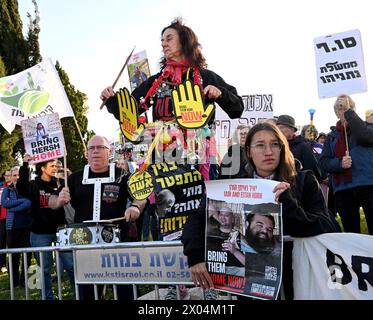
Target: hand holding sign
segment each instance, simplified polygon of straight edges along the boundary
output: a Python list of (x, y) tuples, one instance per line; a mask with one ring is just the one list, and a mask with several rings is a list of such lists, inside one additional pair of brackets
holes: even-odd
[(213, 104), (209, 104), (205, 107), (202, 97), (201, 91), (199, 86), (195, 84), (192, 88), (192, 83), (188, 80), (183, 84), (179, 84), (177, 88), (172, 91), (172, 96), (176, 120), (180, 126), (189, 129), (196, 129), (204, 126), (208, 121), (215, 109), (215, 107)]
[(133, 96), (131, 96), (128, 90), (125, 88), (120, 90), (116, 94), (118, 101), (120, 117), (120, 124), (121, 130), (126, 139), (133, 142), (137, 140), (145, 128), (144, 124), (138, 124), (138, 113), (137, 104)]
[(27, 162), (27, 163), (33, 160), (33, 158), (30, 154), (26, 153), (25, 153), (23, 157), (23, 162)]

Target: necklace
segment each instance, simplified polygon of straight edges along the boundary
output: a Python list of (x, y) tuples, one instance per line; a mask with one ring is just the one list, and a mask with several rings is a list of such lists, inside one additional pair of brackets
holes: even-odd
[[(140, 98), (140, 105), (147, 111), (149, 108), (146, 103), (148, 99), (151, 106), (155, 103), (153, 99), (157, 93), (161, 93), (161, 92), (166, 90), (169, 89), (168, 85), (175, 86), (179, 84), (177, 83), (173, 83), (165, 80), (168, 78), (164, 75), (164, 70), (163, 70), (160, 76), (154, 80), (154, 81), (151, 87), (148, 91), (145, 97)], [(198, 67), (193, 67), (193, 78), (194, 82), (200, 86), (201, 90), (203, 90), (202, 83), (202, 78)], [(190, 67), (187, 72), (187, 81), (189, 78), (189, 73)]]

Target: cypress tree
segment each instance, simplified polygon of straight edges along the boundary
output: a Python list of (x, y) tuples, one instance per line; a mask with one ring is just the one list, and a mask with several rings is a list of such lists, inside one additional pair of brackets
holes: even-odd
[[(42, 57), (40, 53), (39, 41), (40, 27), (39, 25), (40, 19), (38, 6), (36, 0), (32, 0), (34, 7), (34, 15), (27, 13), (28, 21), (28, 30), (26, 38), (22, 34), (22, 22), (19, 13), (17, 0), (0, 0), (0, 77), (17, 73), (26, 69), (42, 61)], [(16, 126), (11, 135), (0, 125), (0, 174), (17, 163), (16, 159), (20, 160), (22, 154), (24, 154), (24, 145), (20, 126)], [(88, 109), (85, 103), (87, 99), (86, 95), (75, 88), (70, 83), (67, 74), (60, 66), (58, 62), (56, 66), (75, 114), (78, 124), (85, 139), (88, 140), (94, 133), (87, 130), (88, 121), (85, 115)], [(81, 168), (85, 162), (82, 143), (74, 122), (72, 118), (63, 118), (61, 122), (64, 130), (65, 142), (68, 154), (67, 158), (69, 168), (74, 171)]]
[[(0, 75), (1, 77), (19, 72), (25, 69), (27, 65), (27, 45), (22, 33), (22, 22), (20, 18), (18, 7), (18, 1), (14, 0), (0, 0)], [(18, 141), (22, 141), (21, 129), (15, 130), (10, 135), (0, 124), (0, 174), (11, 167), (16, 164), (15, 155), (19, 148), (15, 148), (16, 144), (23, 145)]]

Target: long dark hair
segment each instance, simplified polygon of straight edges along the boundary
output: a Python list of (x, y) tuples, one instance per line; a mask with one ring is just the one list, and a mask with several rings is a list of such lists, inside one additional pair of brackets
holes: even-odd
[(280, 181), (284, 181), (289, 183), (293, 185), (295, 183), (296, 171), (295, 165), (294, 158), (290, 150), (287, 140), (283, 134), (278, 128), (278, 127), (272, 124), (267, 122), (263, 122), (255, 125), (251, 128), (247, 136), (245, 144), (245, 151), (249, 162), (255, 170), (255, 165), (250, 155), (250, 147), (253, 138), (256, 133), (262, 131), (268, 131), (273, 133), (278, 141), (282, 147), (280, 153), (280, 159), (279, 164), (275, 171), (274, 175), (274, 179)]
[[(197, 36), (192, 29), (184, 25), (181, 17), (178, 17), (168, 26), (162, 30), (161, 35), (163, 36), (165, 30), (171, 28), (177, 31), (179, 36), (180, 41), (183, 55), (188, 61), (190, 66), (192, 67), (196, 66), (202, 69), (206, 68), (206, 62), (204, 57), (201, 51), (201, 46), (199, 42)], [(165, 57), (162, 57), (160, 63), (162, 70), (166, 65), (166, 61)]]

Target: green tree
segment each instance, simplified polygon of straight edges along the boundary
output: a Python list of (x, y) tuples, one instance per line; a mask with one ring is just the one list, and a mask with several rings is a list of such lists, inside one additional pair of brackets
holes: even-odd
[(26, 13), (29, 20), (28, 31), (26, 42), (27, 42), (28, 58), (28, 66), (26, 67), (31, 67), (41, 62), (42, 61), (42, 57), (40, 53), (39, 38), (40, 28), (39, 24), (40, 18), (38, 7), (36, 0), (32, 0), (34, 7), (34, 19), (30, 13)]
[(26, 42), (23, 36), (22, 29), (22, 22), (20, 18), (18, 7), (18, 0), (0, 0), (1, 5), (0, 16), (0, 54), (6, 67), (8, 74), (13, 74), (24, 70), (27, 63), (27, 59), (28, 55)]
[[(0, 55), (4, 57), (4, 64), (8, 73), (5, 74), (14, 74), (30, 67), (41, 61), (41, 58), (39, 46), (39, 36), (40, 30), (39, 25), (40, 17), (36, 0), (32, 0), (34, 7), (34, 19), (28, 12), (29, 24), (29, 28), (27, 38), (25, 40), (22, 31), (22, 22), (20, 18), (18, 7), (18, 2), (13, 0), (1, 0), (0, 27)], [(8, 143), (13, 143), (11, 146), (6, 144), (7, 150), (12, 147), (12, 157), (15, 158), (20, 157), (20, 155), (24, 153), (24, 147), (21, 128), (17, 126), (11, 134), (13, 138), (8, 141)], [(0, 133), (6, 134), (4, 128), (0, 127)]]
[[(34, 7), (34, 18), (30, 13), (26, 13), (29, 20), (27, 37), (25, 42), (26, 44), (26, 48), (27, 56), (25, 60), (25, 64), (23, 70), (31, 67), (41, 62), (42, 61), (42, 57), (40, 53), (39, 39), (40, 29), (39, 24), (40, 20), (40, 16), (36, 0), (32, 0)], [(24, 154), (24, 143), (22, 137), (22, 132), (21, 128), (17, 126), (11, 135), (15, 135), (20, 138), (16, 142), (13, 148), (13, 156), (17, 158)]]
[(6, 74), (6, 69), (5, 65), (1, 56), (0, 57), (0, 78), (5, 76)]
[[(22, 22), (19, 15), (18, 6), (18, 1), (14, 0), (0, 0), (0, 55), (1, 59), (0, 64), (0, 76), (5, 76), (8, 74), (13, 74), (24, 70), (27, 65), (27, 59), (28, 55), (26, 42), (23, 36), (22, 29)], [(10, 134), (0, 125), (0, 175), (16, 163), (14, 148), (21, 139), (22, 136), (19, 129)]]
[[(42, 58), (39, 45), (40, 24), (40, 19), (38, 7), (36, 0), (32, 0), (34, 7), (34, 15), (27, 14), (29, 22), (27, 36), (24, 37), (22, 31), (22, 23), (19, 13), (17, 0), (0, 0), (0, 77), (17, 73), (26, 69), (40, 62)], [(0, 174), (15, 164), (17, 157), (24, 153), (24, 147), (20, 125), (16, 127), (10, 135), (0, 124)], [(85, 94), (76, 89), (70, 84), (69, 79), (65, 71), (57, 64), (57, 68), (63, 84), (75, 114), (77, 122), (86, 141), (95, 133), (87, 131), (87, 127), (88, 121), (85, 115), (88, 109), (85, 102), (87, 99)], [(74, 122), (73, 118), (65, 118), (61, 121), (63, 126), (65, 137), (65, 142), (68, 153), (68, 167), (72, 170), (80, 169), (85, 162), (84, 157), (84, 148)]]
[[(56, 63), (56, 68), (69, 100), (75, 115), (75, 117), (83, 137), (86, 143), (95, 133), (87, 130), (88, 122), (86, 115), (88, 108), (86, 104), (87, 96), (78, 90), (71, 84), (67, 73), (63, 70), (58, 61)], [(84, 147), (77, 128), (72, 117), (67, 117), (61, 119), (67, 151), (67, 165), (69, 169), (73, 171), (81, 169), (86, 162), (84, 155)]]
[[(2, 177), (2, 173), (16, 164), (16, 162), (12, 156), (13, 152), (13, 147), (18, 139), (17, 135), (12, 135), (10, 134), (4, 129), (0, 125), (0, 172)], [(5, 65), (1, 56), (0, 57), (0, 78), (5, 76), (6, 74), (6, 69)]]

